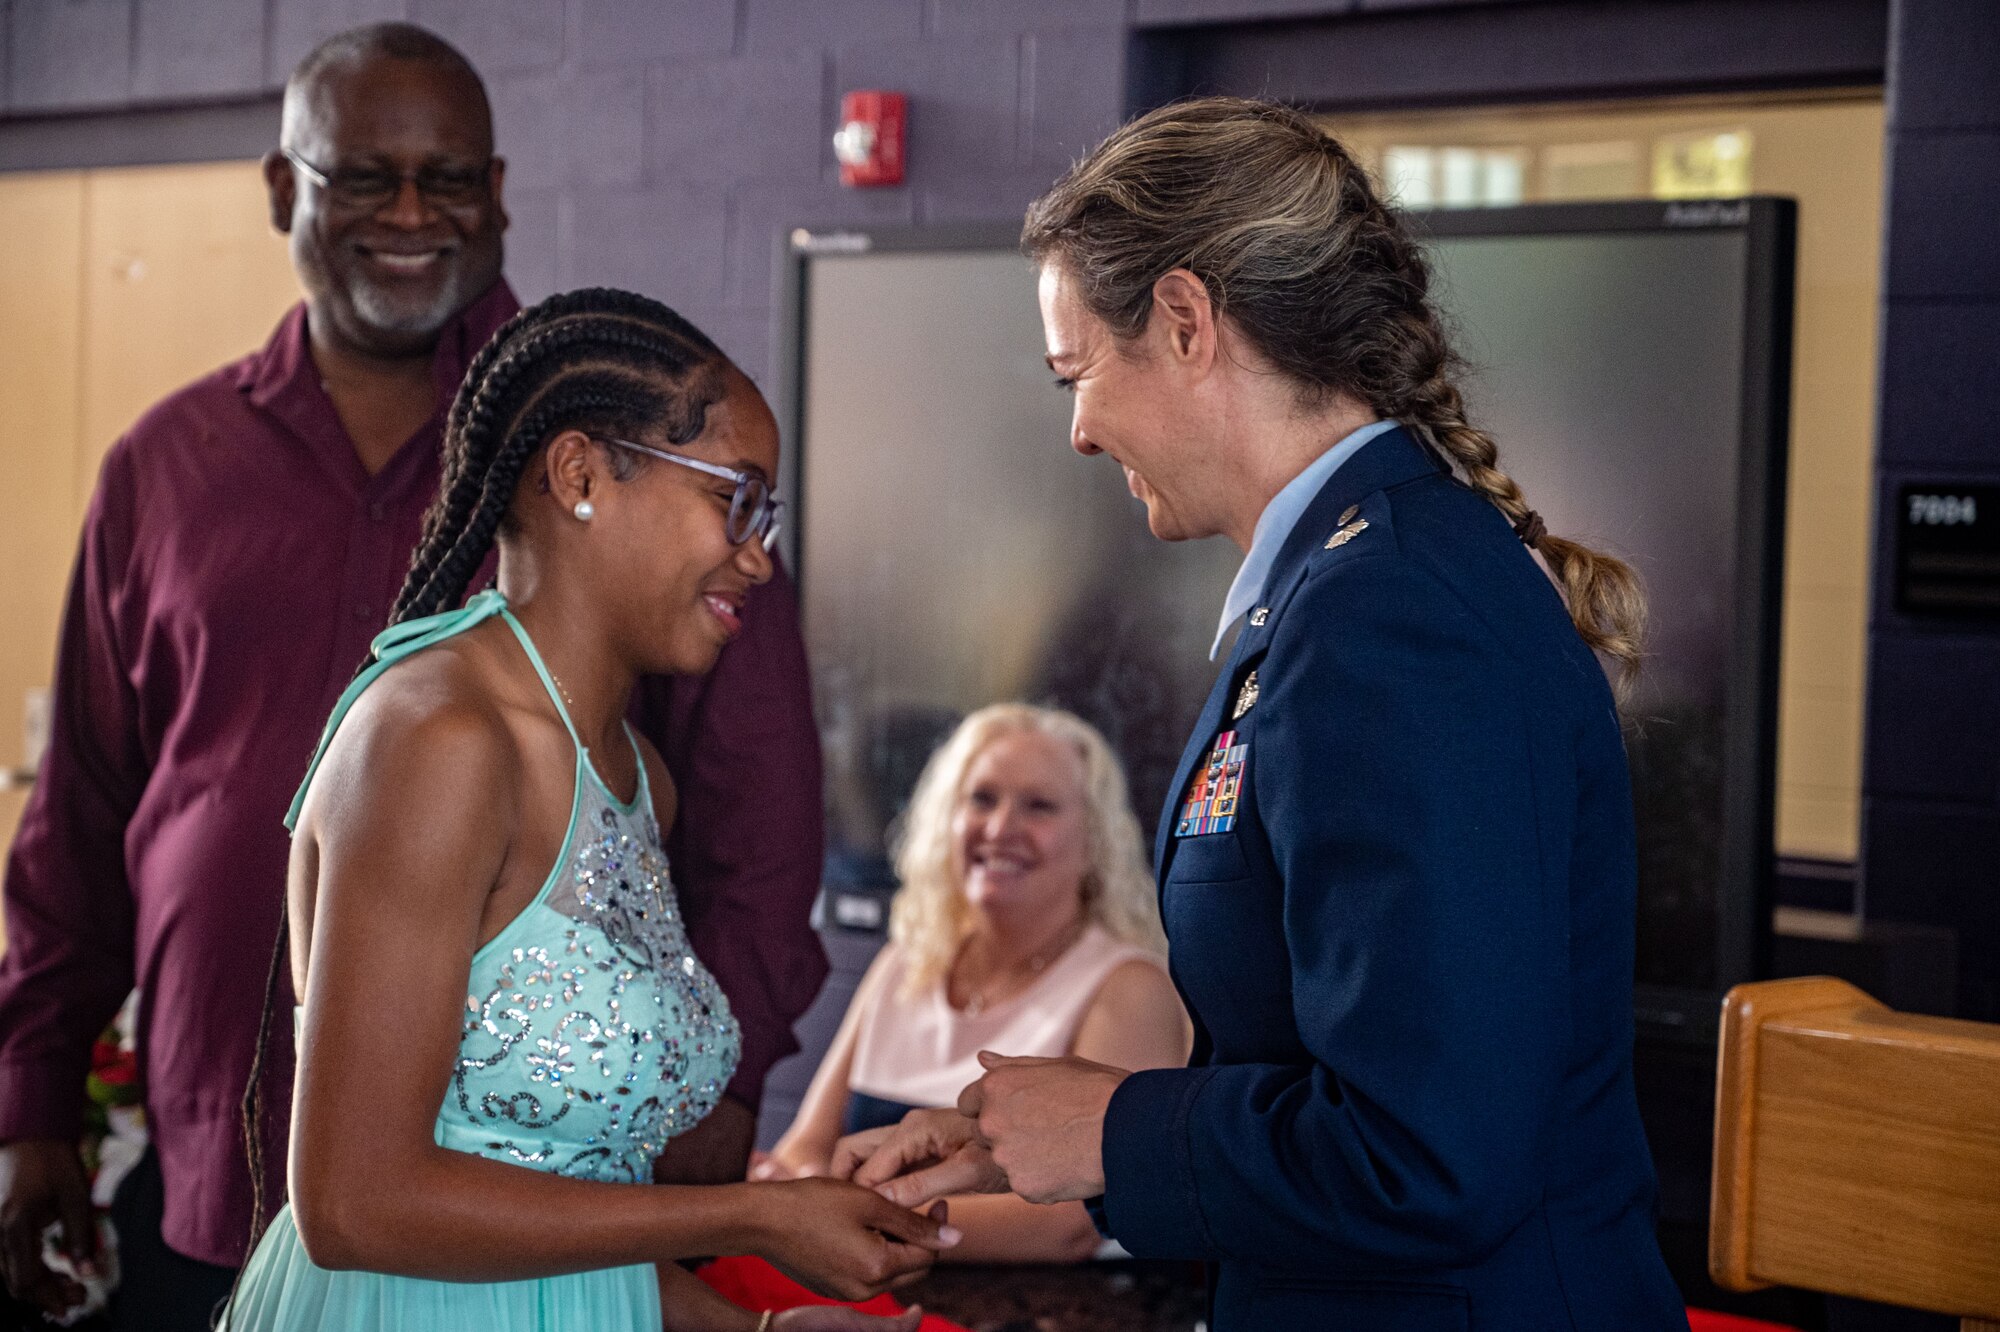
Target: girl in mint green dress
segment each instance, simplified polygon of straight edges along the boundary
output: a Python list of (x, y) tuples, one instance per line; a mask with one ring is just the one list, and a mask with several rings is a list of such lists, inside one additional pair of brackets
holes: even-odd
[[(702, 334), (659, 304), (598, 289), (553, 298), (515, 317), (475, 359), (448, 420), (443, 481), (389, 628), (336, 708), (288, 819), (295, 841), (287, 897), (300, 1052), (290, 1141), (289, 1198), (257, 1242), (225, 1317), (228, 1332), (653, 1332), (662, 1329), (909, 1332), (916, 1316), (876, 1320), (843, 1308), (743, 1311), (686, 1274), (677, 1259), (753, 1253), (828, 1294), (857, 1301), (922, 1270), (956, 1232), (855, 1186), (825, 1179), (702, 1187), (652, 1185), (652, 1158), (714, 1107), (738, 1059), (738, 1030), (726, 998), (689, 947), (660, 840), (675, 797), (660, 759), (621, 719), (639, 674), (705, 671), (735, 632), (746, 588), (770, 576), (776, 426), (755, 389)], [(498, 586), (464, 600), (469, 584), (498, 544)]]

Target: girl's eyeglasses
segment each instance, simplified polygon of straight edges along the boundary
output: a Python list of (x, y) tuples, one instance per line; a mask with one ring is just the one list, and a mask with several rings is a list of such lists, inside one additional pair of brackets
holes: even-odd
[(763, 549), (768, 552), (773, 549), (780, 530), (779, 512), (784, 503), (772, 495), (769, 483), (763, 476), (677, 455), (616, 437), (594, 436), (604, 442), (732, 481), (735, 485), (724, 532), (734, 545), (760, 536)]

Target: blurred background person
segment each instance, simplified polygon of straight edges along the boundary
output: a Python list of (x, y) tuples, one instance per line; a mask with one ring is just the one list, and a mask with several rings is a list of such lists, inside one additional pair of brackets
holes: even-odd
[[(895, 862), (901, 884), (891, 910), (890, 941), (867, 972), (792, 1126), (752, 1173), (772, 1179), (823, 1172), (841, 1135), (895, 1124), (911, 1108), (953, 1106), (961, 1088), (980, 1077), (979, 1050), (1024, 1056), (1075, 1056), (1131, 1068), (1181, 1067), (1190, 1053), (1191, 1027), (1164, 965), (1165, 944), (1152, 880), (1120, 763), (1098, 731), (1070, 712), (1006, 702), (971, 713), (929, 760), (912, 796)], [(1090, 1257), (1102, 1242), (1082, 1203), (1039, 1206), (1008, 1195), (953, 1198), (951, 1216), (965, 1239), (941, 1257), (952, 1262), (1070, 1263)]]

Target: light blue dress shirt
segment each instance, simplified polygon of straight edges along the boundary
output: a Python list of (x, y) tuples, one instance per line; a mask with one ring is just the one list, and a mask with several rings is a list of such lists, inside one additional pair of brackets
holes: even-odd
[(1260, 598), (1273, 563), (1306, 508), (1336, 470), (1370, 441), (1400, 424), (1392, 419), (1374, 422), (1350, 433), (1313, 461), (1274, 496), (1260, 516), (1254, 530), (1252, 544), (1227, 593), (1210, 656), (1214, 660), (1230, 628)]

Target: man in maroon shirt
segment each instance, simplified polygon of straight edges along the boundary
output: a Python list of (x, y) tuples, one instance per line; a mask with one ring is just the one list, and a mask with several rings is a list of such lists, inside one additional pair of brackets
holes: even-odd
[[(0, 1270), (16, 1296), (53, 1310), (80, 1293), (40, 1262), (40, 1232), (59, 1221), (72, 1252), (89, 1252), (84, 1182), (76, 1152), (90, 1045), (135, 984), (141, 993), (138, 1041), (154, 1152), (114, 1204), (127, 1270), (113, 1325), (200, 1328), (241, 1260), (250, 1226), (250, 1186), (238, 1120), (286, 872), (285, 810), (333, 703), (383, 624), (437, 483), (443, 416), (472, 355), (518, 305), (501, 277), (502, 163), (493, 153), (489, 105), (476, 73), (447, 43), (408, 25), (380, 25), (335, 37), (305, 60), (286, 89), (281, 148), (264, 162), (272, 210), (306, 294), (261, 351), (174, 394), (146, 413), (109, 453), (89, 513), (61, 630), (53, 737), (6, 870), (7, 953), (0, 957)], [(645, 681), (633, 703), (633, 718), (657, 743), (682, 793), (669, 847), (690, 933), (743, 1023), (743, 1062), (721, 1110), (672, 1148), (664, 1168), (678, 1179), (741, 1178), (763, 1079), (825, 975), (825, 958), (806, 920), (822, 858), (820, 762), (795, 599), (782, 573), (747, 601), (743, 632), (704, 679)], [(290, 1021), (278, 1020), (269, 1088), (290, 1089)]]

